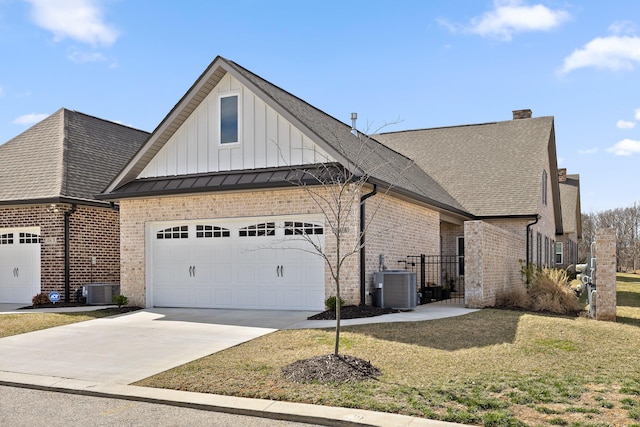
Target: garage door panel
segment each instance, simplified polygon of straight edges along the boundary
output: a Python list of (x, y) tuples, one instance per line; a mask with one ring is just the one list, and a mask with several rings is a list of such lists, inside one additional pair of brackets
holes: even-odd
[(41, 291), (40, 283), (41, 275), (41, 258), (40, 229), (36, 227), (22, 227), (24, 228), (0, 229), (0, 303), (21, 303), (30, 304), (33, 297)]
[[(184, 221), (188, 226), (188, 238), (173, 242), (148, 240), (154, 246), (151, 250), (151, 283), (154, 305), (171, 304), (165, 296), (170, 294), (175, 306), (234, 308), (289, 309), (322, 309), (324, 304), (324, 266), (321, 258), (291, 247), (310, 247), (308, 242), (300, 241), (300, 236), (284, 236), (281, 226), (277, 219), (270, 219), (264, 222), (252, 220), (230, 220)], [(194, 224), (212, 224), (227, 230), (225, 238), (194, 238)], [(157, 223), (156, 229), (172, 229), (183, 224), (175, 223)], [(186, 275), (173, 273), (169, 270), (185, 270), (184, 263), (191, 271)], [(157, 276), (170, 277), (171, 284)], [(170, 287), (181, 288), (183, 292), (176, 292)], [(168, 244), (173, 244), (171, 248), (164, 247)], [(297, 237), (298, 241), (288, 241)], [(163, 258), (166, 265), (161, 265)]]

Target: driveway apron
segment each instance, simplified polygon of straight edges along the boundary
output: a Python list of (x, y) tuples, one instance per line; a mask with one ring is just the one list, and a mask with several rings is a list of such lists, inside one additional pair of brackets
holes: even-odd
[(300, 322), (313, 313), (257, 310), (166, 309), (155, 308), (128, 313), (114, 317), (98, 319), (4, 338), (0, 338), (0, 371), (57, 377), (117, 384), (128, 384), (172, 368)]

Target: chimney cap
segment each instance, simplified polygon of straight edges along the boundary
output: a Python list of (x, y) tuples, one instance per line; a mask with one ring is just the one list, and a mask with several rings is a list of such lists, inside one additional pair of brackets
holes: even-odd
[(514, 110), (512, 111), (513, 115), (513, 120), (532, 118), (532, 110), (530, 109), (523, 109), (519, 110)]

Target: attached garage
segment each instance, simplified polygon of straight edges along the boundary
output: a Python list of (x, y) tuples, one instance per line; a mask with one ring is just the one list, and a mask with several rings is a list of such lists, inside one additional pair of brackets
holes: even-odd
[(148, 249), (147, 255), (147, 300), (159, 307), (233, 308), (254, 309), (321, 310), (324, 306), (325, 287), (324, 260), (316, 254), (309, 240), (320, 246), (324, 246), (324, 229), (321, 221), (311, 217), (271, 217), (267, 218), (221, 219), (152, 222), (147, 224), (146, 241)]
[(40, 227), (24, 227), (26, 228), (0, 229), (0, 301), (8, 303), (31, 303), (33, 297), (40, 292)]

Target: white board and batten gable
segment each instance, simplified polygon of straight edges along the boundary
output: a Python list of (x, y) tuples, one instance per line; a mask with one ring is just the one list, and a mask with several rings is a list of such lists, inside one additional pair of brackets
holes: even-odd
[[(284, 117), (228, 72), (201, 102), (140, 173), (137, 178), (161, 177), (191, 174), (292, 166), (329, 162), (333, 161), (332, 157)], [(237, 131), (233, 129), (229, 137), (221, 128), (221, 110), (236, 108), (237, 104)]]

